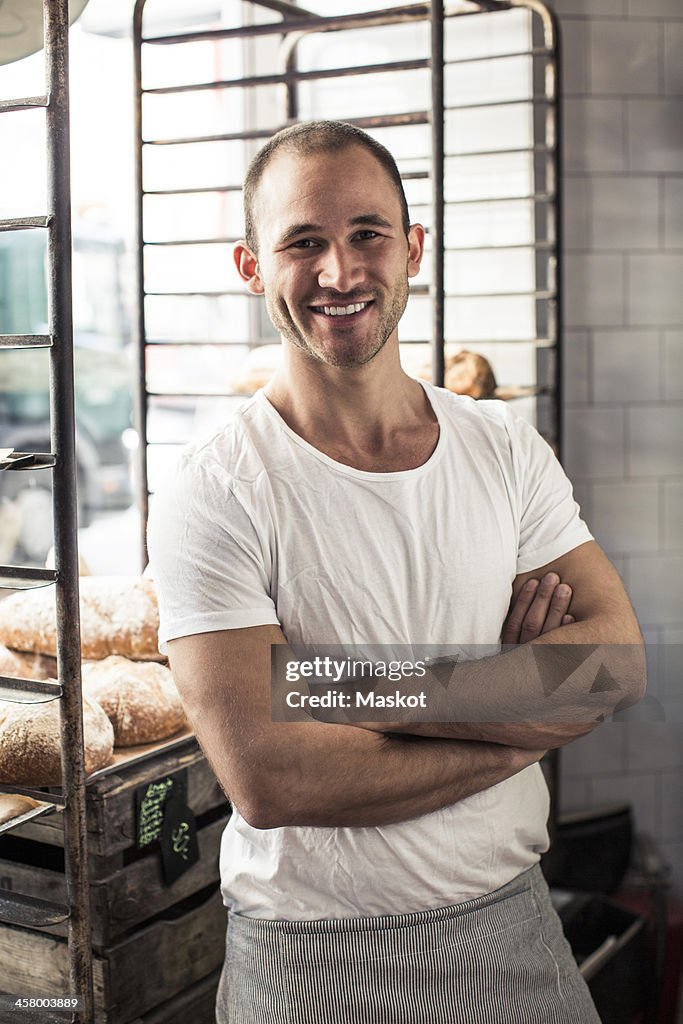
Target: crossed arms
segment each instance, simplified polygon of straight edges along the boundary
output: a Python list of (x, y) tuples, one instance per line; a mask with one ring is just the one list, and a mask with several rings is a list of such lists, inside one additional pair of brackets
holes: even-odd
[[(565, 703), (562, 723), (456, 721), (391, 727), (369, 723), (361, 727), (317, 722), (273, 723), (270, 702), (270, 645), (287, 643), (278, 626), (261, 626), (197, 634), (169, 642), (170, 664), (194, 731), (228, 797), (248, 822), (259, 829), (288, 825), (371, 826), (406, 820), (444, 807), (507, 779), (540, 759), (546, 749), (566, 743), (594, 728), (599, 714), (590, 687), (594, 679), (578, 680), (556, 699)], [(619, 706), (635, 703), (643, 694), (645, 678), (642, 644), (637, 622), (618, 575), (595, 542), (588, 542), (549, 564), (515, 579), (512, 607), (502, 636), (505, 643), (520, 643), (519, 649), (484, 661), (456, 667), (456, 692), (475, 702), (479, 691), (509, 703), (511, 693), (532, 711), (541, 707), (542, 697), (529, 683), (528, 659), (535, 644), (611, 644), (619, 655), (610, 674), (619, 680)], [(522, 590), (527, 580), (544, 577), (554, 572), (573, 589), (572, 621), (567, 621), (568, 596), (562, 596), (553, 582), (542, 582), (535, 592)]]

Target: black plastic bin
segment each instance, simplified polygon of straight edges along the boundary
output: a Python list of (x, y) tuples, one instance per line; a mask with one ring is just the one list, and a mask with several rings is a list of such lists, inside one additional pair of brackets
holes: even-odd
[(565, 900), (558, 909), (565, 933), (592, 995), (603, 1024), (633, 1024), (641, 1020), (647, 1003), (649, 987), (647, 975), (646, 918), (601, 895), (585, 894), (565, 894)]

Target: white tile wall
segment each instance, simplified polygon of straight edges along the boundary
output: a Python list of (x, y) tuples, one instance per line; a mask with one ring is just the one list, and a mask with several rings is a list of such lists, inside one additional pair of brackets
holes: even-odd
[[(660, 543), (657, 527), (659, 520), (659, 489), (657, 484), (629, 482), (592, 484), (591, 527), (596, 539), (607, 553), (630, 552), (649, 552), (658, 550)], [(652, 523), (655, 527), (644, 531), (643, 523)]]
[(591, 733), (578, 739), (563, 750), (562, 761), (564, 771), (571, 777), (591, 776), (596, 772), (604, 772), (618, 774), (626, 769), (626, 753), (627, 731), (630, 726), (620, 723), (609, 721)]
[(656, 23), (618, 22), (611, 20), (595, 20), (590, 23), (589, 67), (591, 91), (595, 94), (609, 93), (623, 95), (654, 94), (658, 93), (660, 68), (659, 51), (659, 27)]
[(629, 770), (638, 772), (643, 771), (675, 770), (680, 767), (683, 742), (683, 725), (664, 723), (632, 723), (623, 725), (625, 732), (625, 755)]
[(599, 16), (603, 15), (618, 16), (625, 12), (626, 0), (553, 0), (551, 5), (556, 12), (565, 15), (584, 15)]
[(565, 281), (565, 319), (567, 327), (624, 325), (624, 260), (620, 254), (571, 253), (567, 252), (564, 259)]
[(654, 177), (592, 177), (587, 184), (589, 197), (592, 234), (592, 248), (597, 249), (634, 249), (657, 248), (659, 244), (659, 181)]
[(625, 394), (641, 401), (658, 399), (660, 387), (660, 367), (659, 334), (655, 331), (629, 330), (624, 328), (616, 330), (595, 330), (593, 334), (592, 359), (594, 401), (623, 401)]
[[(634, 710), (642, 719), (608, 725), (561, 751), (564, 810), (627, 799), (634, 805), (637, 827), (651, 831), (671, 869), (675, 894), (683, 898), (683, 677), (677, 664), (665, 671), (667, 660), (683, 660), (683, 59), (683, 0), (554, 0), (564, 34), (566, 117), (564, 142), (566, 318), (564, 353), (564, 390), (565, 464), (582, 499), (588, 522), (604, 545), (615, 549), (612, 559), (624, 580), (650, 642), (657, 672), (651, 698)], [(682, 648), (663, 648), (658, 641), (677, 642)]]
[(563, 62), (562, 61), (563, 92), (565, 96), (577, 94), (585, 95), (588, 90), (588, 75), (589, 35), (590, 23), (585, 20), (567, 20), (563, 23), (561, 35)]
[(679, 0), (627, 0), (626, 12), (631, 16), (649, 18), (653, 18), (662, 17), (683, 19), (683, 9)]
[(563, 214), (563, 242), (566, 250), (577, 249), (583, 250), (589, 248), (591, 235), (591, 225), (589, 195), (590, 179), (584, 175), (573, 177), (564, 177)]
[(624, 413), (621, 408), (597, 407), (568, 407), (564, 413), (565, 435), (565, 468), (570, 477), (575, 481), (579, 478), (622, 478), (625, 473), (625, 436)]
[(674, 549), (681, 549), (683, 534), (683, 481), (667, 481), (662, 484), (664, 506), (663, 529), (664, 533), (663, 542), (665, 548)]
[(627, 104), (628, 163), (629, 170), (679, 173), (683, 172), (683, 125), (680, 101), (673, 99), (628, 99)]
[(562, 399), (564, 404), (585, 403), (589, 401), (589, 377), (590, 373), (589, 356), (589, 337), (587, 332), (568, 330), (564, 333), (563, 354), (563, 395)]
[[(678, 626), (683, 619), (683, 556), (660, 555), (656, 556), (633, 556), (630, 560), (629, 587), (630, 595), (642, 626), (666, 625)], [(683, 744), (680, 744), (677, 753), (678, 763), (683, 762)]]
[(683, 24), (669, 24), (665, 25), (663, 33), (665, 90), (667, 94), (683, 94), (683, 61), (680, 56), (683, 51)]
[(628, 408), (629, 466), (632, 475), (654, 477), (680, 474), (682, 457), (683, 419), (683, 404), (676, 403), (669, 405), (633, 405)]
[(630, 290), (628, 298), (628, 309), (629, 323), (636, 325), (650, 325), (672, 326), (683, 322), (683, 254), (665, 253), (655, 254), (635, 254), (629, 257), (629, 278)]
[[(664, 179), (664, 240), (667, 248), (683, 248), (683, 178), (672, 177)], [(683, 67), (683, 56), (680, 63)], [(681, 43), (683, 51), (683, 36)]]
[(681, 692), (683, 680), (683, 628), (663, 630), (659, 650), (659, 661), (660, 667), (658, 681), (659, 693), (665, 696), (672, 695), (678, 696)]
[(680, 795), (683, 791), (683, 770), (679, 769), (675, 771), (669, 771), (662, 773), (661, 783), (662, 782), (660, 798), (661, 804), (661, 817), (658, 831), (664, 840), (679, 840), (683, 838), (683, 800), (680, 799)]
[(568, 97), (564, 104), (564, 168), (567, 173), (582, 171), (600, 172), (621, 171), (625, 169), (625, 118), (621, 99), (583, 98)]
[[(663, 373), (664, 377), (664, 398), (671, 400), (683, 400), (683, 330), (664, 331)], [(683, 542), (683, 530), (679, 536)]]

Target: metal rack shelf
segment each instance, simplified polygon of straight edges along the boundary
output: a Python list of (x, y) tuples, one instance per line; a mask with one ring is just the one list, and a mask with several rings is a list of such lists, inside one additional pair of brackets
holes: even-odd
[(39, 348), (48, 348), (52, 346), (53, 340), (50, 335), (0, 335), (0, 349)]
[(62, 697), (63, 692), (60, 684), (47, 680), (34, 680), (0, 675), (0, 700), (21, 703), (42, 703)]
[[(79, 622), (76, 473), (71, 282), (71, 227), (68, 56), (69, 0), (43, 0), (43, 17), (46, 95), (0, 101), (0, 115), (35, 108), (45, 109), (47, 169), (47, 213), (0, 220), (0, 232), (46, 230), (47, 238), (48, 333), (44, 335), (0, 335), (0, 349), (48, 348), (51, 452), (5, 452), (1, 465), (3, 472), (43, 469), (52, 473), (55, 570), (0, 564), (0, 588), (18, 590), (54, 585), (56, 594), (57, 656), (57, 682), (44, 682), (0, 676), (0, 699), (17, 703), (41, 703), (59, 699), (62, 765), (62, 793), (58, 796), (21, 786), (2, 785), (2, 791), (26, 795), (39, 801), (38, 806), (0, 826), (3, 834), (32, 818), (63, 809), (68, 840), (65, 846), (66, 904), (60, 904), (0, 888), (0, 922), (32, 928), (68, 921), (69, 981), (71, 991), (82, 997), (81, 1024), (90, 1024), (94, 1021), (90, 916), (85, 818), (85, 784)], [(71, 1013), (40, 1015), (40, 1020), (75, 1020)], [(12, 1010), (12, 1016), (25, 1021), (38, 1015)]]

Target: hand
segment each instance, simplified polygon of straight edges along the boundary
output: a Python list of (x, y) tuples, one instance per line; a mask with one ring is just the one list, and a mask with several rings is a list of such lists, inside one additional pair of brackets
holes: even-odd
[(548, 631), (573, 623), (575, 619), (568, 611), (572, 596), (572, 590), (570, 586), (561, 582), (560, 577), (555, 573), (547, 573), (541, 580), (529, 579), (513, 599), (502, 630), (501, 640), (503, 645), (510, 645), (527, 643)]

